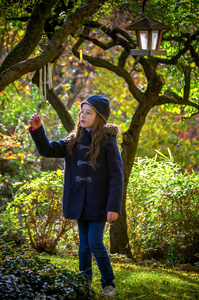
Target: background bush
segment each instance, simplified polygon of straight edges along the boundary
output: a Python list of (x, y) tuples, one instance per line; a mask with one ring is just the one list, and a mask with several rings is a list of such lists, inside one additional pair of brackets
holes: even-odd
[(191, 174), (185, 173), (181, 169), (173, 160), (172, 155), (168, 158), (162, 155), (156, 156), (151, 159), (146, 158), (144, 159), (137, 158), (131, 174), (128, 191), (127, 208), (129, 231), (129, 235), (133, 250), (136, 256), (145, 259), (149, 259), (153, 258), (160, 259), (166, 259), (169, 263), (173, 264), (189, 262), (192, 263), (196, 262), (199, 249), (199, 175), (193, 172)]
[(56, 248), (61, 239), (62, 238), (67, 240), (67, 231), (74, 227), (76, 223), (72, 221), (64, 219), (62, 213), (63, 176), (63, 171), (59, 170), (58, 171), (48, 172), (43, 172), (41, 177), (36, 178), (30, 182), (27, 182), (20, 187), (13, 201), (8, 205), (4, 215), (1, 218), (4, 224), (4, 229), (7, 225), (8, 230), (13, 233), (17, 230), (20, 234), (29, 238), (29, 242), (33, 248), (40, 252), (45, 251), (51, 254), (56, 252)]

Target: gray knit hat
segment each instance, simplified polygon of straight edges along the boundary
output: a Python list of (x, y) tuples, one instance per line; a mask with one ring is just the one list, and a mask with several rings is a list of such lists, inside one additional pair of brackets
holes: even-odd
[(109, 103), (108, 99), (103, 96), (99, 95), (92, 95), (85, 100), (81, 102), (81, 108), (83, 104), (87, 104), (91, 105), (94, 110), (103, 118), (105, 122), (107, 121), (110, 115), (110, 110)]

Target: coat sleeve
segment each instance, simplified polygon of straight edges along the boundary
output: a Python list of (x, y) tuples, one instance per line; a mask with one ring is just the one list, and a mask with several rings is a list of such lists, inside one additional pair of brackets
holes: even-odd
[(106, 146), (106, 161), (108, 174), (109, 182), (109, 194), (107, 204), (106, 211), (116, 212), (120, 213), (121, 211), (122, 202), (123, 188), (123, 172), (122, 161), (117, 144), (116, 137), (114, 136), (109, 136)]
[(67, 153), (66, 145), (66, 141), (62, 140), (55, 142), (49, 142), (49, 141), (45, 133), (43, 126), (41, 126), (38, 130), (34, 131), (29, 130), (30, 133), (34, 141), (40, 155), (47, 157), (62, 158), (66, 157)]

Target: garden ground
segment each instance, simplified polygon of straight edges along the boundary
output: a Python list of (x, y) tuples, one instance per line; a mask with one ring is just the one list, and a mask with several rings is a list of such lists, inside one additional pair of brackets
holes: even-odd
[[(176, 268), (168, 268), (158, 263), (154, 263), (149, 266), (139, 266), (136, 264), (122, 262), (119, 259), (118, 262), (112, 262), (115, 275), (115, 282), (117, 291), (117, 295), (116, 299), (120, 299), (124, 300), (129, 299), (140, 299), (154, 300), (165, 299), (170, 300), (199, 299), (199, 274), (195, 272), (189, 272), (181, 271)], [(78, 272), (78, 257), (73, 257), (69, 255), (62, 258), (54, 256), (49, 258), (53, 264), (61, 266), (65, 265), (66, 269)], [(92, 288), (97, 292), (101, 292), (100, 275), (95, 260), (93, 263), (93, 279)]]

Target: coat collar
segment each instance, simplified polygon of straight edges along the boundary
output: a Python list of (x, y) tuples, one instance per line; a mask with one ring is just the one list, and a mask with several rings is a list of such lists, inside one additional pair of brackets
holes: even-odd
[[(114, 124), (106, 124), (105, 126), (104, 124), (104, 129), (105, 135), (114, 135), (114, 136), (118, 134), (120, 131), (119, 126), (118, 126)], [(89, 135), (93, 134), (92, 133), (92, 129), (88, 129), (84, 128), (84, 134)]]
[(105, 136), (106, 135), (114, 135), (114, 136), (118, 134), (120, 131), (119, 127), (117, 125), (113, 124), (106, 124), (104, 127)]

